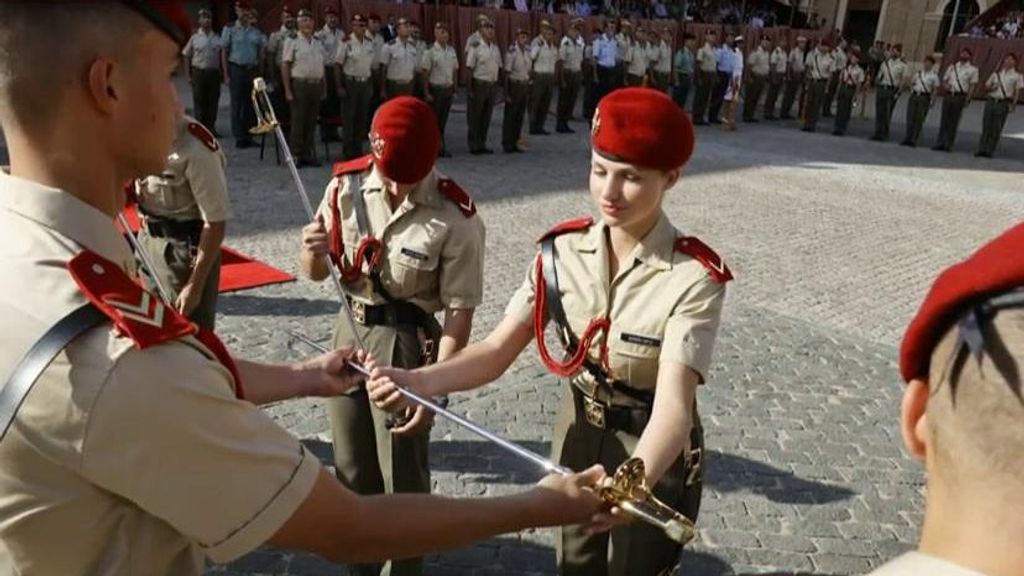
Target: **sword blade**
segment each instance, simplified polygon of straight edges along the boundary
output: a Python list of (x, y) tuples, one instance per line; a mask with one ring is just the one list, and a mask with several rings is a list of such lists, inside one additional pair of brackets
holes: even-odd
[(130, 244), (153, 282), (159, 295), (168, 306), (174, 308), (175, 304), (174, 300), (170, 297), (170, 293), (163, 284), (157, 273), (149, 254), (142, 246), (129, 225), (123, 212), (119, 212), (117, 216), (119, 222), (124, 230)]

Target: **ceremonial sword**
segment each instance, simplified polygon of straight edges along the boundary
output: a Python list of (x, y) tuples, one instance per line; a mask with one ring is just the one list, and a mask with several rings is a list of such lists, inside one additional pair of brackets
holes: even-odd
[(141, 261), (143, 266), (148, 273), (160, 296), (169, 307), (175, 308), (174, 300), (170, 298), (170, 293), (163, 284), (151, 259), (150, 256), (138, 240), (128, 223), (123, 211), (117, 214), (118, 221), (124, 230), (130, 244)]

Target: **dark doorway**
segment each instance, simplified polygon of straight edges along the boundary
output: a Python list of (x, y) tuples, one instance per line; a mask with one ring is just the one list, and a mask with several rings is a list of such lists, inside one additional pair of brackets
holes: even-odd
[[(945, 44), (947, 39), (950, 35), (951, 25), (954, 34), (962, 32), (967, 22), (973, 19), (980, 14), (980, 8), (976, 0), (949, 0), (944, 8), (944, 12), (935, 46), (935, 51), (940, 52), (944, 50)], [(953, 13), (954, 9), (958, 10), (954, 20)]]
[(848, 39), (851, 43), (857, 43), (866, 54), (867, 49), (873, 45), (880, 14), (879, 10), (852, 10), (848, 12), (844, 25), (844, 37)]

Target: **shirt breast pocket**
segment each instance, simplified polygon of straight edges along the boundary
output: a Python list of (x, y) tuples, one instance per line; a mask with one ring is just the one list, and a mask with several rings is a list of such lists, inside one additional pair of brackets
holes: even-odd
[(396, 292), (406, 295), (416, 294), (422, 291), (424, 287), (436, 283), (440, 258), (441, 247), (438, 243), (418, 242), (396, 244), (392, 247), (389, 254), (390, 269), (391, 275), (396, 286)]
[(628, 386), (643, 390), (654, 390), (656, 383), (662, 340), (661, 336), (646, 330), (625, 330), (614, 336), (614, 341), (611, 346), (613, 370), (618, 377), (625, 379)]

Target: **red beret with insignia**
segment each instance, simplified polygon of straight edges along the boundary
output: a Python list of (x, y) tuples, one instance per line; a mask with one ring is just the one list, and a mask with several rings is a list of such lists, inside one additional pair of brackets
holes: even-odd
[(612, 160), (666, 171), (678, 168), (685, 164), (693, 152), (695, 139), (693, 125), (688, 115), (663, 92), (647, 88), (633, 87), (613, 91), (599, 102), (592, 123), (592, 146), (596, 152)]
[(380, 172), (389, 179), (402, 184), (414, 184), (425, 178), (434, 166), (440, 146), (440, 134), (433, 111), (426, 103), (414, 97), (404, 96), (387, 101), (378, 110), (372, 122), (369, 139), (375, 164)]
[(141, 14), (155, 26), (167, 34), (178, 44), (184, 45), (191, 33), (191, 22), (186, 12), (183, 2), (179, 0), (122, 0), (123, 4)]
[(980, 249), (966, 260), (947, 269), (938, 277), (904, 335), (900, 352), (900, 372), (905, 381), (927, 378), (932, 354), (935, 347), (951, 326), (970, 309), (993, 297), (1017, 288), (1024, 288), (1024, 224), (1018, 224)]

